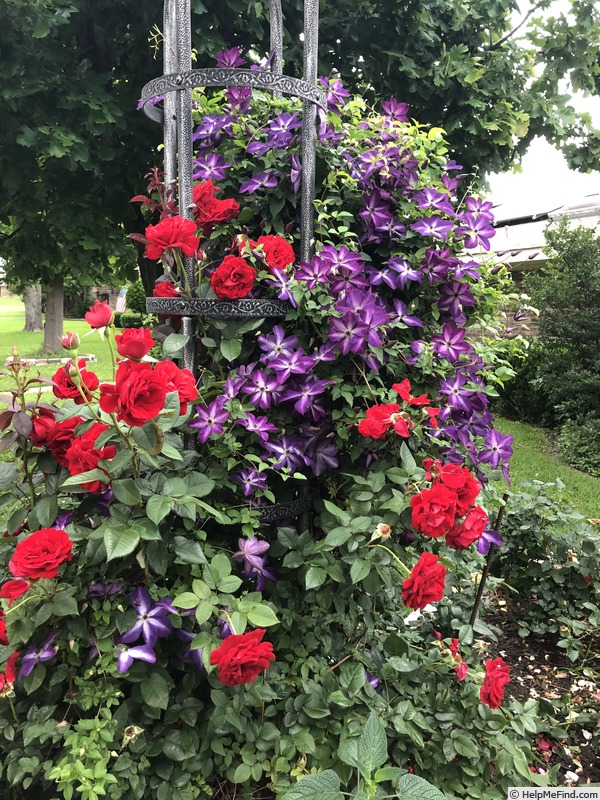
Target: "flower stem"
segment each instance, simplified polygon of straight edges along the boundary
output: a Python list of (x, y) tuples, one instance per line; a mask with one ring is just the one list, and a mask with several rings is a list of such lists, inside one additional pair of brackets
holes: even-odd
[(367, 547), (378, 547), (385, 550), (387, 552), (393, 557), (400, 572), (401, 572), (407, 576), (410, 576), (411, 572), (409, 569), (399, 558), (392, 550), (381, 544), (376, 543), (372, 544), (368, 544)]

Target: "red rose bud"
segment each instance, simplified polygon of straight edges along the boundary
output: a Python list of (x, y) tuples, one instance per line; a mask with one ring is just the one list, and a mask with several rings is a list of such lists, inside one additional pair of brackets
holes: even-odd
[(483, 703), (494, 709), (499, 708), (503, 698), (505, 684), (509, 682), (510, 678), (510, 667), (504, 662), (502, 658), (490, 659), (485, 661), (486, 673), (483, 684), (480, 690), (480, 698)]
[(91, 392), (95, 391), (98, 387), (99, 383), (98, 377), (92, 372), (85, 369), (85, 363), (84, 359), (78, 359), (79, 375), (72, 359), (63, 367), (61, 367), (52, 377), (53, 385), (53, 392), (56, 397), (60, 399), (74, 399), (76, 404), (82, 405), (85, 401), (80, 390), (81, 389), (87, 401), (91, 400)]
[(85, 315), (85, 319), (91, 328), (97, 329), (105, 327), (111, 323), (113, 318), (114, 313), (106, 301), (101, 302), (96, 300), (94, 304)]
[(69, 360), (64, 366), (64, 372), (72, 379), (79, 377), (79, 373), (78, 369), (73, 360)]
[(442, 599), (444, 591), (446, 568), (438, 562), (438, 557), (426, 551), (420, 557), (413, 569), (409, 578), (403, 582), (402, 597), (406, 606), (415, 610), (425, 608), (428, 604)]
[(72, 332), (68, 332), (62, 337), (60, 341), (61, 345), (65, 350), (70, 351), (75, 351), (79, 348), (80, 344), (80, 339), (77, 333)]
[(120, 334), (115, 335), (115, 341), (119, 355), (125, 358), (130, 358), (139, 361), (151, 350), (155, 343), (150, 330), (146, 328), (127, 328)]

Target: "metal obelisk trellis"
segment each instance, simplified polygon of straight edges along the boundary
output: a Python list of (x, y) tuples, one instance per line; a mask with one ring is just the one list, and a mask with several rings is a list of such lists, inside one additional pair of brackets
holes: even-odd
[[(164, 0), (164, 75), (148, 83), (142, 90), (142, 101), (145, 114), (164, 126), (164, 162), (166, 183), (176, 188), (180, 215), (193, 219), (193, 200), (192, 88), (200, 86), (232, 86), (253, 87), (272, 92), (275, 96), (290, 95), (302, 98), (303, 104), (301, 187), (300, 193), (301, 259), (308, 260), (312, 254), (314, 231), (315, 166), (316, 160), (316, 107), (326, 108), (325, 96), (317, 85), (318, 35), (318, 0), (305, 0), (304, 15), (304, 81), (283, 75), (282, 69), (282, 13), (280, 0), (270, 0), (271, 30), (270, 42), (274, 55), (270, 71), (225, 68), (191, 69), (191, 23), (190, 0)], [(182, 332), (189, 335), (183, 358), (184, 366), (196, 373), (195, 331), (197, 315), (231, 318), (283, 316), (286, 308), (281, 302), (247, 299), (233, 303), (192, 297), (182, 298), (147, 298), (148, 312), (182, 316)], [(188, 257), (184, 262), (187, 281), (193, 293), (196, 278), (194, 260)], [(165, 95), (163, 109), (150, 102), (159, 95)]]

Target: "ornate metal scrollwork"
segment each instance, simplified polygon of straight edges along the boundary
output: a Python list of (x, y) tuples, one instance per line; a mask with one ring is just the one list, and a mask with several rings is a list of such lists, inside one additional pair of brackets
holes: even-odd
[(312, 494), (308, 493), (300, 496), (294, 500), (287, 503), (276, 504), (266, 507), (261, 511), (260, 518), (261, 522), (269, 524), (292, 518), (299, 517), (312, 509), (313, 498)]
[(222, 319), (245, 319), (271, 317), (284, 317), (291, 306), (284, 302), (275, 300), (255, 298), (246, 298), (239, 300), (225, 300), (201, 298), (153, 298), (146, 298), (146, 310), (151, 313), (167, 316), (184, 316), (194, 317), (203, 316)]
[(317, 105), (326, 111), (327, 105), (325, 94), (315, 85), (302, 80), (271, 72), (236, 68), (204, 68), (181, 73), (173, 73), (164, 75), (152, 80), (143, 87), (141, 97), (144, 113), (154, 121), (162, 123), (164, 118), (163, 110), (149, 102), (157, 96), (184, 89), (190, 89), (200, 86), (232, 86), (251, 87), (298, 97)]

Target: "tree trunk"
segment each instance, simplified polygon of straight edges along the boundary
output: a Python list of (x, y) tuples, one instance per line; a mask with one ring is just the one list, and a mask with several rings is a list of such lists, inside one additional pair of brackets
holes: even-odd
[(24, 294), (25, 312), (25, 325), (23, 330), (26, 332), (38, 332), (43, 330), (42, 313), (42, 292), (40, 282), (26, 287)]
[(60, 350), (60, 340), (62, 336), (63, 328), (64, 302), (64, 283), (63, 276), (56, 275), (51, 290), (48, 294), (46, 302), (46, 308), (44, 332), (43, 354), (47, 354), (56, 352)]

